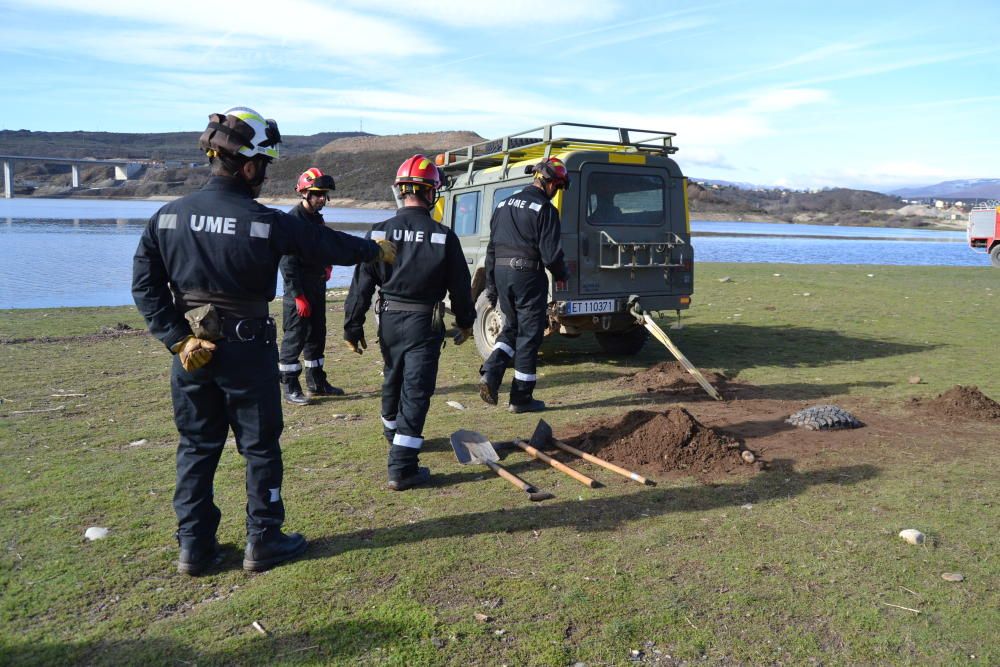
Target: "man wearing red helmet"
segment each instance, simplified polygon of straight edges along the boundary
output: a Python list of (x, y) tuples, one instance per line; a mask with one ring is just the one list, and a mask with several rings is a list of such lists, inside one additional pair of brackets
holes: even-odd
[(507, 367), (512, 364), (515, 369), (510, 391), (509, 410), (515, 413), (542, 411), (545, 403), (533, 398), (536, 376), (537, 355), (547, 323), (548, 283), (545, 270), (549, 270), (557, 284), (565, 281), (568, 275), (560, 241), (561, 230), (558, 212), (550, 201), (558, 190), (569, 188), (569, 174), (563, 162), (552, 156), (528, 169), (535, 176), (532, 184), (498, 204), (491, 218), (490, 235), (485, 266), (488, 298), (504, 314), (504, 325), (491, 354), (481, 367), (480, 396), (488, 404), (497, 405), (499, 388)]
[(378, 334), (379, 344), (384, 362), (381, 414), (384, 434), (390, 445), (388, 460), (388, 489), (400, 491), (428, 481), (430, 470), (417, 464), (423, 441), (423, 426), (436, 383), (438, 363), (444, 337), (443, 300), (447, 291), (459, 331), (454, 338), (456, 346), (470, 338), (476, 314), (472, 298), (470, 274), (459, 240), (453, 230), (436, 222), (430, 214), (441, 186), (440, 172), (424, 155), (415, 155), (404, 162), (397, 171), (394, 189), (402, 204), (395, 216), (374, 226), (369, 236), (372, 240), (387, 240), (396, 243), (397, 257), (395, 265), (382, 267), (357, 267), (345, 305), (344, 337), (348, 348), (361, 355), (366, 347), (363, 325), (376, 286), (380, 287)]
[[(285, 401), (297, 405), (309, 404), (309, 400), (303, 393), (298, 379), (303, 367), (299, 362), (300, 352), (304, 357), (307, 388), (312, 395), (343, 395), (343, 390), (329, 384), (324, 368), (324, 352), (326, 333), (326, 312), (325, 305), (326, 285), (332, 270), (331, 266), (315, 263), (295, 255), (285, 255), (279, 265), (284, 281), (283, 308), (283, 337), (279, 359), (280, 380)], [(335, 189), (334, 179), (313, 166), (300, 175), (295, 189), (303, 200), (289, 213), (307, 223), (325, 225), (325, 220), (320, 212), (328, 201), (329, 193)]]

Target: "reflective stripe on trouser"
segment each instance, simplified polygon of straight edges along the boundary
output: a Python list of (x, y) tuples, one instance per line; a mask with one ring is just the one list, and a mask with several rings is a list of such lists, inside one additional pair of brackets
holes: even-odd
[(176, 356), (173, 361), (171, 383), (175, 422), (180, 436), (176, 457), (177, 479), (174, 496), (174, 507), (178, 520), (178, 535), (182, 543), (208, 541), (214, 538), (221, 515), (213, 500), (213, 481), (216, 470), (230, 427), (235, 435), (238, 451), (246, 459), (247, 533), (249, 538), (259, 537), (267, 529), (280, 527), (284, 519), (284, 506), (280, 495), (283, 469), (279, 438), (283, 428), (280, 395), (277, 380), (277, 350), (274, 343), (234, 343), (220, 341), (209, 365), (190, 373), (183, 370)]
[(279, 359), (282, 364), (296, 364), (301, 353), (306, 361), (306, 366), (310, 366), (310, 360), (321, 360), (324, 356), (326, 329), (325, 292), (305, 295), (312, 307), (312, 314), (305, 319), (298, 315), (294, 300), (289, 298), (283, 298), (283, 334)]
[(422, 432), (431, 399), (435, 388), (443, 331), (432, 331), (432, 314), (424, 312), (388, 311), (381, 314), (379, 322), (379, 343), (384, 363), (384, 378), (382, 390), (382, 413), (385, 430), (389, 430), (384, 421), (396, 422), (389, 456), (389, 479), (400, 479), (416, 473), (419, 447), (422, 442)]
[[(510, 403), (522, 404), (531, 400), (535, 384), (537, 357), (546, 326), (546, 312), (548, 300), (548, 281), (544, 271), (521, 271), (505, 266), (497, 266), (493, 271), (498, 293), (498, 305), (504, 316), (504, 325), (493, 351), (482, 366), (482, 373), (487, 384), (494, 388), (499, 388), (507, 367), (512, 364), (517, 374), (511, 384)], [(506, 352), (510, 347), (514, 350), (513, 358)]]

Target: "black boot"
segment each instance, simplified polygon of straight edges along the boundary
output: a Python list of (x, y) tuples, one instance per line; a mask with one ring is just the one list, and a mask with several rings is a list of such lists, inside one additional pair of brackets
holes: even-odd
[(180, 551), (177, 567), (179, 573), (195, 576), (199, 576), (212, 567), (219, 564), (222, 560), (222, 554), (214, 537), (210, 542), (204, 541), (197, 541), (186, 543), (179, 541)]
[(508, 410), (512, 413), (517, 414), (531, 412), (539, 412), (545, 410), (545, 404), (543, 401), (531, 398), (527, 403), (512, 403), (508, 406)]
[(313, 395), (317, 395), (340, 396), (344, 395), (344, 391), (340, 388), (332, 386), (328, 381), (322, 366), (306, 367), (306, 383), (308, 391)]
[(300, 385), (297, 372), (295, 373), (282, 373), (280, 379), (282, 386), (282, 392), (284, 400), (288, 403), (295, 405), (306, 405), (310, 404), (310, 400), (305, 396)]
[(300, 533), (291, 533), (287, 535), (276, 529), (266, 533), (256, 540), (248, 541), (244, 555), (243, 568), (248, 571), (257, 572), (266, 570), (299, 555), (305, 551), (307, 544), (306, 539)]
[(538, 412), (544, 410), (545, 406), (544, 402), (533, 398), (533, 392), (536, 382), (516, 379), (512, 379), (508, 411), (516, 414), (530, 412)]
[(414, 448), (392, 445), (388, 457), (388, 480), (387, 488), (396, 491), (402, 491), (427, 482), (431, 476), (428, 468), (418, 466), (419, 450)]
[[(488, 381), (486, 375), (481, 373), (479, 388), (480, 398), (489, 405), (497, 405), (498, 401), (498, 387), (491, 385)], [(479, 370), (482, 373), (482, 369)]]

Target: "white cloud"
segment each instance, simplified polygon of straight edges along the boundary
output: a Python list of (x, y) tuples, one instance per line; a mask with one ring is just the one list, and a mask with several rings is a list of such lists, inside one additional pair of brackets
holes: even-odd
[(551, 17), (561, 24), (607, 20), (618, 14), (621, 8), (619, 3), (613, 0), (546, 0), (541, 3), (537, 0), (506, 0), (494, 2), (477, 2), (473, 0), (412, 0), (406, 3), (395, 0), (347, 0), (346, 4), (365, 12), (374, 11), (381, 14), (387, 14), (395, 20), (402, 15), (414, 20), (458, 27), (494, 27), (501, 36), (540, 17)]
[(749, 96), (747, 103), (747, 111), (752, 112), (765, 113), (789, 110), (803, 105), (814, 104), (827, 101), (830, 96), (828, 91), (816, 89), (800, 88), (784, 88), (757, 93)]

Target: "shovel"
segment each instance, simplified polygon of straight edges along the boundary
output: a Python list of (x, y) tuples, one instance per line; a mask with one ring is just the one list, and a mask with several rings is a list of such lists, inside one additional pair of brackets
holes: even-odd
[(528, 443), (520, 439), (514, 439), (513, 444), (523, 450), (531, 457), (546, 463), (590, 488), (595, 488), (600, 484), (595, 480), (554, 459), (537, 448), (547, 447), (551, 438), (551, 428), (545, 433), (539, 424)]
[(485, 464), (499, 476), (528, 494), (530, 500), (536, 502), (554, 498), (553, 494), (539, 490), (522, 479), (507, 470), (496, 462), (500, 459), (491, 442), (483, 435), (474, 431), (460, 430), (451, 435), (450, 442), (458, 460), (462, 465)]
[(575, 448), (555, 438), (550, 425), (544, 420), (540, 420), (531, 439), (532, 443), (548, 443), (564, 451), (568, 452), (594, 464), (599, 465), (618, 474), (633, 480), (641, 484), (655, 486), (655, 482), (629, 470), (620, 467), (605, 460)]

